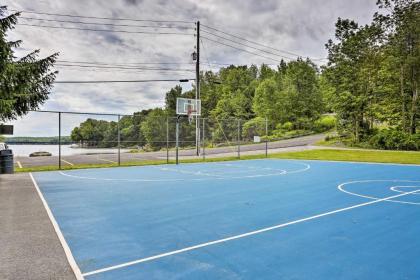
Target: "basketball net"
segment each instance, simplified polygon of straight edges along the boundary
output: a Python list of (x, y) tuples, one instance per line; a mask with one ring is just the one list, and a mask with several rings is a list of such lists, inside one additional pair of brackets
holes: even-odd
[(189, 124), (191, 124), (193, 120), (194, 114), (196, 111), (197, 110), (193, 110), (192, 107), (189, 107), (187, 112)]

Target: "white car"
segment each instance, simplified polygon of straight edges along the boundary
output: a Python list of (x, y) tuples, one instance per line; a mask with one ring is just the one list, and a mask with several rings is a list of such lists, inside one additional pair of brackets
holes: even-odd
[(7, 150), (8, 149), (8, 145), (5, 143), (0, 143), (0, 150)]

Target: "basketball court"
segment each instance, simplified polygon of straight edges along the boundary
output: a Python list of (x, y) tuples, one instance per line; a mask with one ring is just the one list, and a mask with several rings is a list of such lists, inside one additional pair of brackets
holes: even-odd
[(49, 213), (69, 260), (79, 279), (317, 279), (420, 279), (419, 259), (420, 255), (420, 165), (410, 165), (265, 159), (223, 162), (61, 171), (35, 173), (31, 175)]

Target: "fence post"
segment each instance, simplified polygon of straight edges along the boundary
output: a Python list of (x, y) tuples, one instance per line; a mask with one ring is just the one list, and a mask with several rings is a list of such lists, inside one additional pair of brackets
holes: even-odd
[(120, 121), (121, 117), (122, 116), (118, 115), (118, 121), (117, 125), (118, 133), (117, 139), (118, 143), (118, 166), (122, 165), (121, 164), (121, 138), (120, 125)]
[(176, 120), (176, 164), (179, 164), (178, 152), (179, 146), (179, 115)]
[(166, 121), (166, 151), (167, 165), (169, 162), (169, 119), (167, 116)]
[(237, 151), (238, 155), (239, 160), (240, 158), (240, 128), (241, 122), (239, 118), (238, 121), (238, 128), (237, 141), (238, 149)]
[(203, 118), (202, 121), (202, 138), (203, 136), (202, 142), (203, 151), (202, 149), (203, 156), (202, 154), (203, 157), (203, 160), (205, 160), (205, 118)]
[(57, 113), (59, 114), (59, 135), (58, 139), (59, 149), (59, 169), (60, 171), (62, 167), (61, 164), (61, 112)]
[(265, 145), (266, 143), (265, 147), (266, 145), (265, 150), (265, 156), (268, 157), (268, 120), (269, 119), (265, 118), (265, 130), (266, 138)]

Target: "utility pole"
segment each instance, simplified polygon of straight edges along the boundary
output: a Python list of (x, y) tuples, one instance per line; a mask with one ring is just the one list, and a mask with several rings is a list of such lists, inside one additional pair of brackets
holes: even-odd
[[(196, 76), (196, 100), (201, 98), (200, 97), (200, 21), (197, 21), (196, 24)], [(196, 155), (199, 156), (200, 152), (200, 130), (199, 117), (197, 114), (196, 119)]]

